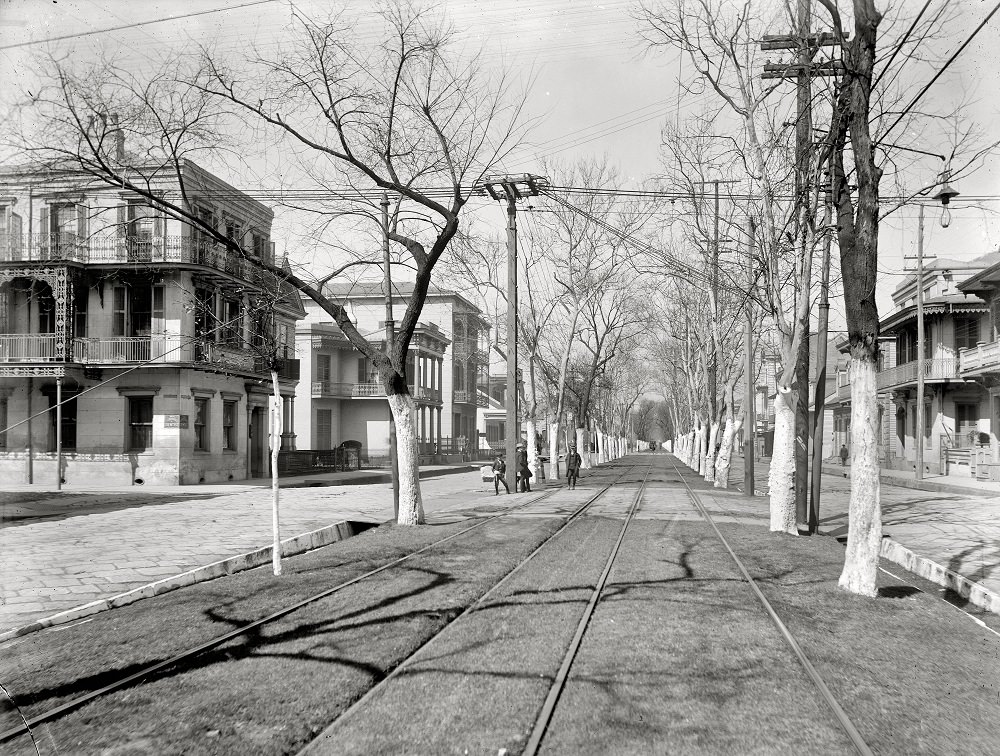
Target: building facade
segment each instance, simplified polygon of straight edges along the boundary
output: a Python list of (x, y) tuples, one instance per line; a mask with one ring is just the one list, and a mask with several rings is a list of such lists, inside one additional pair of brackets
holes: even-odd
[[(411, 395), (415, 398), (418, 441), (422, 461), (454, 461), (468, 457), (477, 446), (477, 408), (487, 402), (479, 388), (486, 383), (488, 324), (477, 307), (459, 293), (431, 287), (411, 342), (406, 373)], [(360, 443), (362, 459), (388, 456), (389, 411), (384, 392), (371, 364), (352, 347), (328, 314), (312, 301), (303, 300), (307, 316), (295, 334), (305, 373), (310, 379), (299, 386), (295, 423), (300, 449), (307, 440), (313, 450), (324, 450), (349, 442)], [(358, 330), (380, 349), (384, 343), (385, 295), (380, 282), (329, 285), (323, 293), (345, 306)], [(413, 284), (394, 285), (392, 304), (393, 319), (400, 322)]]
[[(980, 359), (989, 360), (990, 345), (996, 338), (991, 309), (993, 279), (986, 273), (1000, 265), (1000, 254), (992, 253), (970, 261), (935, 259), (925, 266), (922, 282), (924, 333), (923, 344), (918, 343), (916, 303), (917, 282), (915, 273), (906, 277), (893, 292), (894, 309), (880, 321), (881, 339), (877, 381), (881, 411), (880, 456), (883, 466), (892, 469), (915, 470), (918, 443), (923, 444), (924, 473), (966, 476), (976, 473), (976, 462), (986, 450), (989, 459), (1000, 462), (1000, 446), (996, 438), (1000, 413), (1000, 391), (994, 390), (988, 367), (984, 369)], [(835, 404), (835, 445), (838, 441), (850, 447), (850, 389), (847, 370), (842, 370), (832, 399)], [(923, 428), (917, 428), (918, 349), (923, 349)], [(840, 345), (846, 353), (846, 339)]]
[[(275, 258), (270, 236), (272, 211), (187, 160), (182, 167), (187, 200), (181, 199), (177, 180), (162, 179), (155, 191), (190, 205), (186, 208), (248, 250), (242, 257), (187, 224), (151, 208), (143, 198), (72, 172), (39, 175), (26, 172), (0, 173), (0, 430), (0, 477), (6, 481), (51, 484), (60, 478), (68, 483), (182, 484), (243, 479), (268, 474), (270, 367), (277, 367), (280, 393), (290, 422), (298, 369), (294, 354), (294, 324), (304, 313), (297, 294), (260, 265)], [(281, 442), (294, 445), (294, 432), (285, 426)]]

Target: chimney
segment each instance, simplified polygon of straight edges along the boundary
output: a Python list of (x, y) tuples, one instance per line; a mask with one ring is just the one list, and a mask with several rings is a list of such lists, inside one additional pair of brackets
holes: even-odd
[(117, 114), (110, 114), (110, 127), (114, 143), (114, 157), (116, 161), (120, 163), (124, 161), (125, 157), (125, 139), (123, 130), (119, 126), (119, 119)]

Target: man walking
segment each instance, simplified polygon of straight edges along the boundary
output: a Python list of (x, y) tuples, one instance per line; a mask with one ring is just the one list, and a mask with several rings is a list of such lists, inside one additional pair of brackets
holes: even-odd
[(571, 444), (565, 459), (566, 465), (567, 484), (569, 488), (575, 490), (582, 462), (581, 456), (577, 453), (575, 444)]
[(506, 465), (502, 454), (498, 454), (494, 462), (492, 468), (494, 476), (495, 495), (499, 495), (499, 485), (502, 483), (507, 494), (511, 492), (505, 478), (506, 469)]
[(530, 481), (531, 473), (528, 461), (526, 449), (522, 443), (517, 446), (516, 461), (516, 480), (518, 484), (518, 490), (521, 492), (531, 492)]

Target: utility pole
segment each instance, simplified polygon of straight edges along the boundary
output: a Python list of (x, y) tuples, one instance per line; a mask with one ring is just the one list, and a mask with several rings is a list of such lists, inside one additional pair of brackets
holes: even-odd
[(924, 205), (919, 204), (916, 285), (917, 348), (917, 388), (916, 411), (916, 426), (914, 435), (916, 442), (916, 464), (915, 477), (918, 481), (923, 479), (924, 463), (924, 363), (925, 334), (923, 312), (923, 255), (924, 233)]
[[(525, 174), (521, 176), (509, 176), (484, 178), (479, 188), (487, 193), (496, 201), (507, 201), (507, 266), (508, 270), (507, 293), (507, 370), (505, 435), (507, 476), (508, 486), (516, 491), (516, 447), (519, 439), (517, 380), (517, 335), (518, 331), (517, 312), (517, 243), (516, 200), (539, 195), (541, 186), (547, 182), (541, 177)], [(534, 443), (534, 439), (529, 439), (529, 443)]]
[[(796, 195), (795, 211), (802, 248), (805, 253), (810, 208), (807, 200), (812, 132), (811, 101), (811, 79), (815, 76), (832, 76), (843, 66), (835, 61), (814, 63), (813, 58), (819, 47), (839, 44), (832, 33), (814, 34), (810, 32), (811, 0), (797, 0), (796, 33), (788, 35), (768, 35), (763, 38), (761, 46), (763, 50), (797, 50), (796, 62), (790, 65), (765, 63), (762, 78), (797, 79), (796, 156)], [(796, 360), (797, 399), (795, 414), (795, 469), (796, 529), (801, 536), (809, 534), (809, 397), (809, 315), (807, 311), (798, 325), (803, 331)], [(811, 281), (803, 281), (802, 285), (808, 287)]]
[(753, 260), (756, 229), (752, 216), (749, 220), (748, 236), (749, 236), (747, 261), (748, 279), (748, 295), (747, 299), (745, 345), (745, 414), (744, 487), (747, 496), (755, 496), (755, 451), (754, 447), (756, 434), (755, 397), (755, 378), (753, 368), (753, 304), (749, 295), (754, 287), (753, 270)]
[(825, 400), (826, 369), (829, 305), (829, 267), (832, 235), (831, 226), (833, 217), (832, 185), (826, 193), (826, 207), (823, 254), (821, 272), (821, 286), (817, 335), (817, 364), (814, 409), (812, 485), (808, 524), (810, 533), (817, 533), (821, 496), (821, 486)]
[[(389, 202), (387, 193), (383, 191), (381, 201), (383, 233), (383, 253), (385, 296), (385, 333), (386, 353), (391, 362), (394, 346), (394, 324), (391, 289), (390, 254), (389, 224), (388, 215)], [(398, 521), (399, 507), (399, 487), (398, 444), (394, 416), (389, 407), (389, 438), (394, 514), (394, 521)]]

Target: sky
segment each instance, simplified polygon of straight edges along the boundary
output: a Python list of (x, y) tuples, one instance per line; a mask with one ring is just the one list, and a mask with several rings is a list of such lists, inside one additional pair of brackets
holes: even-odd
[[(471, 49), (478, 47), (534, 82), (527, 102), (527, 115), (538, 118), (529, 146), (513, 155), (503, 167), (511, 172), (537, 172), (541, 157), (569, 162), (589, 157), (604, 157), (620, 167), (623, 184), (640, 189), (659, 171), (660, 132), (665, 122), (690, 114), (706, 97), (681, 96), (677, 82), (691, 77), (674, 52), (643, 53), (629, 1), (581, 2), (573, 0), (445, 0), (440, 4)], [(250, 40), (266, 48), (277, 43), (290, 27), (293, 6), (285, 0), (0, 0), (0, 81), (31, 82), (30, 56), (39, 45), (18, 46), (65, 35), (86, 35), (48, 43), (55, 49), (83, 59), (102, 53), (115, 55), (121, 63), (140, 62), (146, 55), (210, 40), (223, 50), (238, 50)], [(952, 202), (953, 223), (945, 230), (938, 225), (938, 208), (926, 208), (925, 253), (968, 260), (1000, 246), (1000, 166), (995, 158), (955, 185), (962, 194)], [(987, 25), (920, 101), (920, 110), (939, 113), (964, 99), (970, 117), (1000, 139), (1000, 77), (996, 75), (1000, 35), (1000, 14)], [(892, 290), (911, 265), (917, 237), (917, 207), (908, 205), (885, 219), (880, 230), (879, 312), (889, 311)], [(951, 18), (938, 37), (926, 44), (927, 61), (908, 63), (901, 74), (915, 84), (929, 81), (943, 60), (956, 50), (994, 6), (994, 0), (951, 0)], [(937, 153), (949, 150), (948, 135), (895, 131), (894, 141)], [(907, 183), (932, 179), (940, 164), (935, 158), (918, 158)], [(496, 204), (480, 203), (473, 208), (484, 222), (502, 228), (503, 212)], [(296, 7), (307, 16), (321, 13), (330, 3), (317, 0), (296, 0)], [(896, 0), (895, 5), (911, 18), (923, 5), (923, 0)], [(843, 305), (835, 298), (831, 315), (834, 329), (843, 325)], [(763, 0), (753, 5), (770, 14), (776, 3)], [(365, 0), (351, 0), (351, 11), (365, 10)], [(361, 39), (372, 32), (362, 20), (357, 32)], [(282, 209), (276, 208), (276, 232), (282, 229)], [(883, 183), (882, 194), (896, 194), (893, 187)], [(240, 175), (225, 177), (239, 188)], [(929, 8), (941, 7), (945, 0), (934, 0)], [(134, 24), (181, 16), (157, 23)]]

